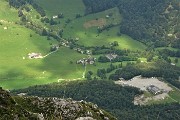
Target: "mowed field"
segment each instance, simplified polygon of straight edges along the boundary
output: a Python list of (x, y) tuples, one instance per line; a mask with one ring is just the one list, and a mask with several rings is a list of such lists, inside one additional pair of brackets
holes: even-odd
[[(0, 12), (0, 16), (2, 16), (0, 28), (0, 56), (0, 85), (6, 89), (14, 89), (27, 87), (30, 85), (43, 84), (53, 82), (59, 79), (68, 79), (81, 78), (85, 68), (80, 65), (75, 64), (75, 61), (80, 59), (84, 57), (84, 55), (78, 53), (67, 48), (61, 47), (57, 52), (50, 55), (45, 58), (41, 59), (28, 59), (28, 53), (34, 52), (38, 53), (42, 53), (42, 55), (48, 54), (50, 49), (50, 44), (57, 44), (56, 40), (49, 40), (45, 37), (40, 36), (33, 31), (21, 26), (14, 23), (16, 21), (20, 18), (17, 17), (16, 10), (12, 8), (12, 9), (8, 8), (8, 2), (0, 1), (1, 8)], [(70, 64), (70, 61), (73, 61), (73, 64)], [(14, 16), (11, 19), (11, 14)], [(6, 12), (2, 9), (5, 8)]]
[[(97, 28), (102, 26), (111, 24), (116, 25), (120, 24), (122, 17), (119, 13), (119, 12), (118, 8), (114, 8), (101, 12), (80, 17), (81, 18), (75, 18), (76, 14), (84, 15), (85, 8), (83, 4), (82, 0), (72, 0), (74, 1), (68, 0), (51, 0), (53, 1), (45, 0), (34, 0), (45, 9), (47, 13), (48, 17), (53, 17), (51, 16), (56, 15), (59, 13), (63, 13), (65, 18), (61, 19), (54, 19), (61, 22), (57, 26), (53, 26), (54, 29), (58, 29), (60, 28), (64, 30), (63, 35), (64, 38), (77, 38), (79, 39), (78, 44), (80, 44), (86, 46), (100, 46), (104, 45), (109, 46), (111, 42), (118, 41), (119, 45), (118, 48), (121, 49), (139, 50), (143, 50), (147, 47), (146, 46), (139, 42), (126, 35), (117, 36), (117, 32), (119, 31), (119, 27), (114, 26), (116, 27), (111, 28), (108, 30), (106, 30), (99, 34), (97, 32)], [(64, 21), (68, 19), (71, 19), (71, 22), (64, 26)], [(112, 16), (107, 17), (110, 13)]]
[(44, 9), (48, 16), (52, 17), (53, 16), (58, 14), (63, 13), (66, 19), (67, 18), (71, 19), (75, 18), (76, 14), (79, 14), (84, 15), (85, 7), (82, 1), (83, 0), (33, 0), (37, 3)]
[[(15, 23), (15, 22), (19, 20), (16, 9), (9, 7), (8, 2), (2, 0), (0, 3), (0, 21), (2, 25), (0, 25), (0, 37), (1, 35), (0, 44), (0, 85), (1, 86), (6, 89), (13, 89), (24, 88), (32, 85), (43, 84), (54, 82), (57, 82), (58, 80), (75, 79), (83, 79), (82, 77), (85, 70), (83, 66), (79, 64), (75, 64), (77, 60), (87, 57), (86, 55), (80, 54), (68, 48), (62, 47), (56, 52), (42, 59), (29, 59), (28, 54), (33, 52), (38, 53), (45, 55), (49, 53), (50, 48), (50, 44), (57, 44), (57, 40), (47, 40), (47, 37), (43, 37), (37, 34), (33, 31)], [(125, 35), (117, 36), (117, 33), (119, 29), (118, 27), (114, 27), (107, 31), (103, 32), (97, 36), (97, 29), (98, 25), (109, 24), (113, 23), (120, 24), (121, 16), (118, 12), (117, 8), (110, 9), (106, 11), (95, 14), (92, 14), (75, 19), (75, 15), (78, 13), (83, 15), (85, 9), (82, 0), (76, 0), (72, 1), (68, 0), (54, 0), (50, 1), (46, 0), (37, 0), (37, 3), (41, 5), (46, 11), (48, 16), (53, 17), (51, 16), (56, 15), (59, 13), (63, 13), (65, 16), (64, 21), (69, 18), (73, 19), (64, 29), (64, 37), (67, 38), (73, 37), (74, 38), (79, 38), (78, 43), (87, 46), (96, 46), (106, 45), (108, 46), (110, 42), (116, 41), (120, 42), (118, 48), (122, 49), (139, 50), (144, 50), (145, 46), (142, 44)], [(96, 63), (96, 66), (88, 65), (86, 71), (93, 71), (94, 75), (95, 75), (98, 68), (108, 68), (109, 64)], [(106, 15), (113, 12), (113, 17), (107, 19)], [(53, 26), (54, 28), (58, 28), (63, 25), (60, 24), (60, 26)], [(34, 17), (36, 12), (32, 12)], [(95, 23), (97, 19), (98, 21), (100, 23)], [(88, 24), (88, 28), (84, 26)]]
[[(53, 40), (49, 41), (44, 37), (38, 35), (32, 31), (18, 25), (8, 24), (9, 25), (5, 25), (9, 29), (5, 30), (4, 29), (4, 25), (1, 25), (0, 28), (1, 37), (0, 42), (1, 42), (0, 47), (0, 55), (1, 53), (0, 62), (0, 77), (1, 81), (0, 85), (2, 86), (7, 83), (8, 85), (12, 78), (13, 79), (24, 79), (52, 78), (71, 78), (82, 77), (83, 70), (84, 70), (82, 66), (74, 63), (75, 64), (70, 64), (70, 61), (76, 62), (74, 61), (80, 59), (85, 56), (67, 48), (61, 47), (57, 52), (52, 54), (45, 58), (41, 59), (29, 59), (27, 54), (33, 52), (42, 53), (42, 55), (46, 55), (49, 51), (50, 47), (50, 43), (54, 44), (57, 42)], [(32, 37), (29, 37), (31, 33)], [(33, 84), (36, 84), (35, 80)], [(20, 86), (22, 85), (18, 83)]]
[(0, 3), (0, 20), (3, 20), (3, 18), (6, 18), (7, 21), (13, 21), (14, 22), (18, 20), (19, 18), (17, 16), (17, 10), (15, 8), (11, 8), (10, 10), (8, 2), (5, 0), (1, 0)]
[[(91, 14), (74, 20), (70, 23), (69, 23), (65, 29), (64, 34), (63, 34), (65, 38), (69, 38), (70, 37), (79, 39), (78, 43), (85, 46), (100, 46), (104, 45), (109, 47), (111, 42), (118, 41), (119, 45), (117, 48), (122, 49), (139, 50), (143, 50), (147, 47), (141, 43), (132, 39), (132, 38), (126, 35), (124, 35), (118, 36), (117, 34), (119, 30), (119, 26), (110, 28), (109, 30), (105, 30), (101, 33), (99, 35), (97, 31), (98, 27), (102, 27), (103, 23), (105, 25), (113, 24), (116, 25), (120, 24), (120, 22), (122, 18), (118, 11), (118, 8), (113, 8), (108, 10), (94, 14)], [(107, 15), (111, 13), (113, 13), (113, 14), (110, 18), (106, 18), (106, 14)], [(99, 26), (98, 24), (99, 21)]]

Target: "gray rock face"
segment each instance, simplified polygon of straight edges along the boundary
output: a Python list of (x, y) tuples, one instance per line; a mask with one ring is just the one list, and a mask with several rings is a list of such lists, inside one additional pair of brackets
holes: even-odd
[(35, 97), (15, 96), (14, 97), (10, 96), (9, 92), (6, 91), (1, 88), (0, 91), (0, 120), (9, 120), (13, 119), (18, 120), (22, 119), (31, 120), (50, 120), (48, 119), (57, 120), (116, 120), (115, 118), (107, 113), (96, 105), (95, 104), (84, 101), (75, 101), (71, 99), (50, 98)]

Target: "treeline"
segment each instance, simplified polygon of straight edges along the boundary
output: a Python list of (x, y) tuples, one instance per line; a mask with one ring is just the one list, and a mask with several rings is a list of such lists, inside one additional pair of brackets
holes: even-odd
[[(113, 48), (119, 45), (111, 45), (111, 47), (108, 47), (104, 45), (101, 46), (93, 46), (91, 47), (92, 51), (93, 56), (94, 55), (103, 54), (108, 54), (112, 53), (116, 54), (120, 56), (127, 56), (129, 52), (130, 54), (131, 51), (127, 49), (127, 50), (114, 49), (116, 48)], [(110, 44), (114, 44), (118, 41), (114, 41), (113, 43)]]
[(84, 5), (85, 3), (86, 9), (85, 14), (88, 14), (102, 11), (116, 6), (119, 4), (119, 0), (83, 0)]
[(98, 12), (114, 7), (118, 7), (120, 12), (123, 16), (122, 23), (121, 21), (120, 28), (120, 32), (128, 35), (135, 39), (140, 41), (146, 44), (147, 45), (157, 47), (162, 47), (170, 45), (175, 48), (180, 48), (180, 26), (179, 22), (180, 20), (180, 16), (179, 18), (180, 12), (179, 1), (177, 0), (141, 0), (143, 1), (135, 0), (84, 0), (83, 1), (86, 7), (86, 13), (94, 13)]
[(168, 56), (173, 57), (180, 57), (180, 50), (174, 51), (176, 50), (163, 49), (161, 50), (159, 50), (159, 54)]
[(137, 57), (123, 56), (117, 56), (116, 58), (111, 60), (109, 59), (105, 56), (101, 56), (98, 58), (98, 62), (105, 63), (110, 62), (114, 63), (115, 62), (130, 61), (137, 61), (138, 58)]
[(111, 81), (99, 80), (98, 81), (90, 80), (88, 81), (64, 81), (60, 83), (55, 83), (47, 85), (43, 85), (31, 87), (24, 89), (11, 91), (11, 93), (15, 94), (20, 93), (27, 93), (27, 95), (39, 96), (44, 97), (51, 97), (68, 98), (72, 98), (75, 100), (83, 100), (95, 103), (96, 104), (100, 107), (103, 108), (108, 111), (115, 115), (118, 119), (119, 120), (144, 120), (148, 118), (149, 120), (153, 120), (157, 119), (162, 120), (168, 120), (172, 119), (174, 120), (178, 120), (180, 113), (180, 107), (178, 103), (168, 104), (157, 105), (145, 106), (140, 106), (134, 105), (132, 101), (133, 101), (135, 96), (143, 93), (138, 89), (133, 87), (123, 87), (119, 85), (117, 85), (113, 82)]
[(22, 7), (27, 4), (28, 4), (32, 5), (35, 10), (43, 17), (47, 15), (46, 14), (42, 7), (37, 4), (32, 0), (9, 0), (9, 5), (13, 7), (18, 8)]
[(62, 29), (61, 29), (58, 31), (57, 31), (50, 29), (46, 29), (41, 25), (37, 24), (34, 22), (29, 22), (25, 20), (25, 21), (20, 20), (23, 22), (19, 24), (22, 24), (26, 27), (32, 30), (33, 30), (38, 34), (43, 36), (47, 36), (47, 39), (50, 40), (52, 38), (56, 39), (58, 41), (62, 40), (61, 39)]
[(119, 78), (123, 78), (127, 80), (131, 79), (136, 76), (141, 75), (143, 77), (161, 77), (168, 82), (177, 87), (180, 88), (179, 78), (180, 74), (180, 68), (172, 65), (168, 63), (164, 62), (161, 60), (160, 60), (156, 62), (146, 63), (136, 63), (138, 64), (131, 63), (127, 64), (127, 66), (117, 70), (116, 71), (115, 73), (110, 75), (109, 78), (109, 79), (114, 80), (118, 80)]

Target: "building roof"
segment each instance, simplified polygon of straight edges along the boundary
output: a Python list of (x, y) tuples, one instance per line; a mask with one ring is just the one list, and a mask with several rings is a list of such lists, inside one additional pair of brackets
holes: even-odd
[(115, 54), (107, 54), (106, 57), (110, 60), (114, 59), (118, 56)]
[(147, 87), (147, 90), (155, 94), (156, 94), (160, 92), (162, 91), (157, 87), (158, 86), (151, 85)]

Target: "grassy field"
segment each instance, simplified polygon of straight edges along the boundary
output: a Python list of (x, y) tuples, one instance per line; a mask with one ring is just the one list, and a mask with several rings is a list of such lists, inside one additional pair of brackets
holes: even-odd
[(18, 16), (17, 18), (18, 15), (17, 10), (13, 8), (9, 9), (9, 5), (8, 2), (4, 1), (6, 0), (1, 0), (0, 3), (0, 21), (3, 20), (14, 22), (19, 20)]
[[(50, 5), (49, 1), (45, 0), (35, 0), (38, 4), (42, 6), (46, 11), (48, 16), (51, 17), (58, 14), (59, 13), (64, 13), (65, 17), (64, 19), (56, 19), (62, 23), (55, 26), (48, 26), (54, 29), (58, 30), (59, 28), (64, 29), (63, 36), (65, 38), (79, 38), (78, 44), (80, 44), (86, 46), (99, 46), (104, 45), (109, 46), (111, 42), (118, 41), (119, 45), (118, 48), (121, 49), (139, 50), (143, 50), (147, 47), (141, 43), (132, 39), (132, 38), (126, 35), (118, 36), (117, 35), (118, 30), (119, 32), (119, 27), (114, 27), (104, 31), (100, 34), (97, 33), (98, 24), (99, 22), (99, 26), (103, 25), (102, 22), (106, 25), (112, 24), (116, 25), (120, 24), (122, 17), (119, 13), (119, 12), (118, 8), (114, 8), (101, 12), (80, 17), (81, 18), (75, 18), (75, 15), (78, 13), (82, 15), (84, 14), (85, 9), (82, 0), (75, 0), (71, 1), (65, 0), (52, 0)], [(68, 19), (68, 18), (71, 19), (71, 22), (64, 26), (64, 21)], [(87, 25), (89, 23), (91, 27), (85, 27), (86, 23)], [(113, 15), (107, 18), (106, 16), (110, 14), (112, 14)], [(100, 20), (100, 22), (97, 21)]]
[[(27, 58), (29, 52), (39, 52), (43, 54), (47, 54), (48, 53), (50, 48), (49, 41), (46, 40), (45, 37), (41, 37), (32, 31), (27, 29), (23, 27), (18, 25), (8, 24), (9, 25), (5, 25), (6, 26), (9, 28), (6, 30), (3, 29), (4, 25), (3, 25), (1, 26), (0, 27), (0, 32), (2, 33), (1, 38), (2, 36), (0, 48), (1, 57), (0, 62), (1, 60), (1, 68), (6, 68), (1, 70), (0, 69), (0, 73), (3, 74), (8, 74), (8, 71), (11, 71), (12, 68), (22, 70), (20, 69), (25, 69), (24, 67), (27, 67), (24, 65), (27, 64), (32, 63), (32, 64), (40, 62), (38, 60), (36, 61), (31, 61), (27, 59), (24, 60), (23, 57)], [(27, 73), (31, 72), (26, 68), (27, 72)], [(17, 73), (18, 73), (18, 70), (13, 70)], [(32, 37), (30, 37), (30, 35), (31, 33)], [(10, 77), (9, 74), (8, 76)]]
[[(33, 31), (26, 28), (22, 26), (15, 24), (15, 20), (16, 21), (20, 20), (17, 16), (17, 10), (12, 8), (10, 9), (7, 2), (3, 1), (0, 1), (0, 15), (3, 19), (0, 26), (0, 33), (1, 37), (0, 42), (1, 42), (0, 47), (0, 86), (1, 86), (7, 89), (11, 89), (28, 87), (30, 85), (43, 84), (56, 81), (59, 79), (68, 79), (81, 78), (84, 71), (84, 68), (80, 65), (75, 64), (75, 61), (85, 56), (67, 48), (61, 47), (56, 53), (52, 54), (45, 58), (41, 59), (28, 59), (28, 53), (34, 52), (41, 53), (45, 55), (49, 52), (50, 48), (50, 44), (57, 44), (56, 40), (49, 40), (45, 37), (40, 36)], [(70, 61), (73, 61), (73, 64), (70, 64)]]
[[(120, 14), (119, 13), (117, 8), (113, 8), (99, 13), (93, 14), (79, 18), (74, 20), (69, 24), (67, 26), (65, 29), (64, 34), (63, 34), (65, 38), (69, 38), (70, 37), (75, 38), (79, 38), (79, 39), (78, 43), (87, 46), (100, 46), (104, 45), (109, 46), (111, 42), (118, 41), (119, 44), (118, 48), (121, 49), (140, 50), (144, 50), (146, 47), (141, 43), (132, 39), (132, 38), (126, 35), (117, 36), (117, 32), (119, 31), (119, 27), (114, 27), (104, 31), (102, 33), (98, 34), (97, 31), (98, 26), (93, 26), (93, 23), (91, 23), (92, 27), (90, 27), (86, 28), (84, 25), (89, 22), (95, 21), (100, 19), (104, 19), (105, 22), (106, 20), (106, 25), (113, 24), (120, 24), (121, 19), (122, 19)], [(112, 17), (108, 18), (105, 16), (111, 13), (113, 13)]]
[[(57, 44), (57, 40), (49, 40), (45, 37), (40, 36), (33, 31), (15, 23), (15, 22), (19, 20), (16, 9), (9, 7), (8, 3), (4, 0), (0, 1), (0, 18), (1, 18), (0, 33), (1, 37), (0, 42), (1, 42), (0, 47), (0, 86), (6, 89), (13, 89), (24, 88), (33, 85), (40, 84), (44, 84), (54, 82), (65, 79), (83, 79), (82, 77), (85, 69), (82, 65), (74, 63), (78, 60), (88, 56), (78, 53), (68, 48), (62, 47), (56, 52), (42, 59), (29, 59), (27, 54), (32, 52), (41, 53), (44, 55), (48, 54), (50, 49), (50, 44)], [(125, 35), (117, 36), (117, 33), (119, 29), (118, 27), (113, 27), (112, 29), (103, 32), (97, 36), (97, 26), (93, 26), (85, 29), (84, 23), (95, 21), (101, 19), (107, 24), (114, 23), (119, 24), (121, 20), (121, 16), (118, 12), (117, 8), (110, 9), (106, 11), (95, 14), (88, 15), (80, 18), (75, 19), (75, 15), (78, 13), (84, 15), (84, 6), (81, 0), (68, 1), (62, 0), (52, 0), (51, 4), (47, 4), (48, 0), (37, 0), (37, 3), (41, 5), (47, 12), (48, 16), (52, 17), (52, 16), (62, 12), (65, 16), (65, 19), (69, 18), (73, 19), (64, 29), (64, 37), (67, 38), (71, 37), (75, 38), (79, 38), (78, 43), (87, 46), (104, 45), (108, 46), (110, 42), (116, 41), (120, 42), (118, 48), (123, 49), (140, 50), (144, 50), (145, 46), (142, 44)], [(97, 69), (102, 68), (108, 68), (110, 64), (97, 63), (96, 66), (88, 65), (86, 71), (92, 71), (96, 74)], [(37, 20), (36, 17), (37, 12), (33, 10), (26, 14), (32, 14), (28, 16), (39, 23), (40, 20)], [(107, 19), (105, 15), (113, 13), (112, 17)], [(62, 25), (52, 26), (56, 28), (62, 27)]]
[(175, 90), (170, 92), (169, 94), (170, 98), (174, 100), (175, 101), (179, 102), (180, 104), (180, 90), (176, 89)]
[[(113, 28), (108, 31), (106, 31), (102, 33), (101, 33), (98, 37), (95, 29), (94, 32), (86, 32), (86, 34), (83, 30), (81, 31), (76, 32), (74, 36), (70, 35), (74, 38), (79, 38), (79, 39), (78, 43), (82, 45), (89, 46), (100, 46), (104, 45), (106, 46), (110, 46), (110, 42), (111, 43), (115, 41), (118, 41), (119, 46), (117, 48), (121, 49), (138, 50), (144, 50), (146, 47), (141, 43), (132, 39), (132, 38), (126, 35), (116, 36), (118, 35), (116, 35), (118, 31), (118, 27), (115, 27)], [(74, 33), (73, 31), (72, 33)]]
[[(60, 48), (58, 52), (52, 54), (45, 58), (41, 59), (29, 59), (28, 57), (28, 53), (35, 52), (42, 53), (42, 55), (46, 55), (49, 51), (50, 47), (50, 43), (54, 44), (57, 42), (52, 40), (50, 41), (47, 40), (46, 37), (42, 37), (38, 35), (32, 31), (18, 25), (9, 24), (5, 26), (9, 26), (7, 30), (3, 30), (4, 26), (5, 25), (0, 26), (0, 33), (2, 33), (2, 37), (0, 47), (0, 52), (1, 56), (0, 61), (0, 79), (2, 80), (0, 84), (2, 86), (8, 86), (8, 88), (14, 88), (10, 86), (13, 85), (16, 89), (16, 85), (19, 88), (33, 84), (52, 82), (51, 79), (54, 78), (58, 79), (60, 78), (67, 79), (67, 78), (71, 79), (79, 77), (82, 77), (82, 74), (84, 70), (84, 68), (80, 65), (75, 64), (75, 59), (76, 60), (80, 59), (85, 56), (84, 55), (76, 53), (76, 52), (64, 47)], [(8, 83), (12, 80), (13, 81), (12, 83), (18, 82), (18, 85)], [(23, 82), (21, 81), (28, 79), (29, 81), (29, 82)], [(70, 60), (74, 62), (73, 64), (70, 64)], [(43, 82), (42, 78), (46, 78), (44, 82)], [(31, 80), (32, 78), (32, 83), (30, 84), (30, 78)], [(39, 79), (42, 81), (35, 81)], [(29, 37), (31, 33), (32, 37)], [(49, 78), (49, 82), (48, 80), (47, 78)], [(24, 57), (25, 59), (22, 58)]]
[(177, 64), (175, 65), (180, 67), (180, 58), (178, 58), (178, 63), (175, 63), (175, 59), (177, 58), (174, 57), (170, 57), (171, 61), (171, 62)]
[[(70, 19), (75, 18), (76, 14), (79, 14), (84, 15), (85, 7), (82, 1), (83, 0), (49, 0), (51, 1), (47, 0), (33, 0), (36, 2), (44, 9), (48, 16), (52, 17), (52, 16), (62, 13), (64, 14), (65, 18), (69, 18)], [(67, 9), (68, 7), (68, 11)]]
[(19, 89), (26, 88), (30, 86), (39, 85), (46, 84), (54, 82), (58, 82), (57, 79), (41, 78), (36, 79), (32, 79), (26, 78), (28, 79), (16, 79), (0, 80), (0, 83), (1, 81), (0, 86), (4, 89), (12, 90), (15, 89)]
[[(79, 54), (67, 48), (60, 48), (58, 52), (52, 54), (45, 58), (41, 59), (29, 59), (28, 57), (28, 53), (34, 52), (41, 53), (45, 56), (48, 52), (49, 54), (50, 47), (50, 43), (55, 45), (56, 41), (54, 40), (48, 41), (46, 38), (38, 35), (32, 31), (28, 29), (18, 25), (12, 24), (4, 24), (0, 26), (1, 39), (0, 50), (1, 57), (0, 60), (0, 79), (4, 80), (9, 79), (7, 80), (15, 79), (19, 80), (20, 79), (24, 79), (29, 78), (27, 79), (47, 78), (51, 78), (52, 76), (55, 78), (72, 78), (81, 77), (84, 69), (81, 65), (72, 64), (72, 66), (69, 62), (71, 61), (76, 62), (74, 61), (80, 59), (85, 56), (80, 54)], [(7, 26), (8, 30), (4, 30), (4, 26)], [(32, 37), (29, 37), (31, 33)], [(2, 86), (2, 81), (1, 84)]]

